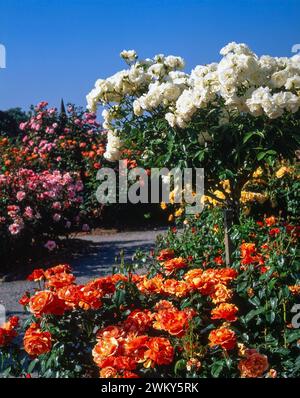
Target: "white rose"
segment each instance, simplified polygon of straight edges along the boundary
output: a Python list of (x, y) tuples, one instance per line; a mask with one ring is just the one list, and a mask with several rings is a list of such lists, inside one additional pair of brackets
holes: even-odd
[(134, 62), (137, 58), (137, 54), (135, 50), (123, 50), (120, 54), (121, 57), (126, 61), (130, 62)]

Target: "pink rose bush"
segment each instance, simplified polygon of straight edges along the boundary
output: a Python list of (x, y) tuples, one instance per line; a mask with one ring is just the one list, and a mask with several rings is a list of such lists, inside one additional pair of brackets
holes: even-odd
[(31, 245), (39, 241), (49, 250), (53, 250), (56, 246), (54, 238), (52, 245), (48, 237), (54, 237), (65, 232), (67, 227), (78, 226), (81, 214), (81, 206), (83, 202), (83, 183), (77, 173), (61, 172), (60, 170), (36, 172), (31, 169), (20, 168), (10, 173), (0, 174), (0, 234), (4, 252), (9, 249), (13, 250), (18, 243), (22, 244), (22, 242)]
[(103, 154), (105, 150), (106, 134), (96, 120), (96, 114), (89, 112), (85, 112), (71, 105), (59, 112), (56, 108), (49, 108), (47, 102), (43, 101), (33, 108), (26, 122), (19, 123), (22, 134), (14, 138), (0, 136), (0, 252), (3, 256), (4, 262), (0, 268), (5, 267), (6, 263), (10, 265), (22, 252), (22, 262), (26, 260), (25, 251), (30, 259), (34, 251), (33, 247), (49, 252), (55, 251), (59, 246), (59, 236), (65, 235), (75, 230), (89, 231), (92, 219), (97, 219), (101, 209), (95, 197), (97, 172), (102, 166), (104, 161)]

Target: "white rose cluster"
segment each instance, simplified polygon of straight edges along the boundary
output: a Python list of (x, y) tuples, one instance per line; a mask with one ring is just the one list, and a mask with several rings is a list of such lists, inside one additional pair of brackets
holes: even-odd
[[(258, 56), (245, 44), (232, 42), (221, 49), (220, 53), (222, 57), (219, 62), (205, 65), (198, 65), (189, 74), (183, 73), (184, 61), (181, 57), (173, 56), (156, 55), (153, 59), (139, 60), (134, 50), (124, 51), (120, 54), (129, 65), (128, 69), (119, 72), (105, 80), (97, 80), (94, 88), (87, 96), (88, 107), (94, 112), (98, 104), (114, 107), (103, 114), (105, 128), (113, 128), (114, 121), (123, 117), (122, 112), (117, 112), (115, 106), (130, 102), (134, 116), (142, 116), (145, 112), (148, 114), (159, 109), (165, 113), (165, 118), (172, 127), (185, 128), (192, 119), (197, 110), (206, 108), (219, 99), (223, 100), (227, 111), (235, 110), (256, 116), (265, 115), (271, 119), (279, 118), (284, 112), (297, 112), (300, 105), (300, 56), (284, 57)], [(223, 116), (221, 123), (226, 122)]]
[(109, 130), (107, 135), (107, 139), (106, 152), (104, 153), (104, 157), (109, 161), (113, 162), (119, 160), (121, 152), (120, 154), (121, 142), (115, 131)]

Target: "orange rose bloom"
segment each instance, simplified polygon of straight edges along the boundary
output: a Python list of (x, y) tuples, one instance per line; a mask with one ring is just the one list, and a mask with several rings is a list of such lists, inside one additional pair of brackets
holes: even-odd
[(48, 279), (52, 276), (56, 274), (58, 274), (64, 272), (71, 272), (71, 268), (70, 265), (66, 264), (60, 264), (56, 266), (50, 268), (45, 271), (45, 277)]
[(100, 339), (99, 339), (97, 344), (94, 347), (92, 353), (94, 360), (95, 363), (99, 366), (98, 364), (104, 359), (111, 356), (116, 355), (117, 352), (119, 347), (119, 344), (117, 339), (113, 337), (108, 338)]
[(86, 285), (81, 288), (78, 292), (79, 298), (79, 307), (83, 308), (84, 310), (95, 309), (99, 309), (102, 305), (101, 299), (102, 295), (101, 291), (92, 287), (88, 285)]
[(217, 277), (220, 281), (221, 282), (226, 284), (226, 283), (230, 282), (236, 278), (238, 274), (236, 270), (232, 268), (230, 268), (226, 267), (228, 268), (223, 268), (219, 270), (217, 270)]
[(152, 315), (150, 311), (148, 310), (137, 310), (139, 309), (132, 311), (128, 316), (124, 323), (124, 327), (126, 331), (135, 331), (140, 333), (145, 331), (151, 327), (152, 325)]
[(66, 309), (64, 302), (58, 298), (57, 294), (49, 290), (46, 290), (35, 293), (35, 295), (30, 298), (29, 303), (29, 308), (30, 312), (37, 316), (41, 316), (43, 314), (47, 314), (62, 315)]
[(246, 358), (242, 360), (239, 361), (238, 367), (241, 373), (241, 377), (248, 378), (254, 378), (261, 377), (263, 374), (268, 369), (269, 365), (267, 357), (264, 355), (260, 354), (255, 350), (247, 350), (246, 353)]
[(17, 336), (17, 333), (15, 329), (18, 325), (20, 319), (16, 316), (12, 316), (8, 321), (1, 325), (0, 330), (0, 347), (3, 347), (10, 343), (13, 339), (13, 338)]
[(119, 377), (122, 378), (139, 378), (139, 374), (138, 376), (136, 373), (128, 371), (124, 371), (122, 376)]
[(203, 295), (208, 295), (212, 293), (214, 291), (215, 285), (218, 281), (216, 278), (216, 273), (217, 271), (213, 269), (210, 269), (203, 271), (200, 269), (194, 269), (189, 271), (185, 274), (184, 279), (191, 285), (193, 289), (199, 290), (199, 292)]
[(155, 316), (156, 321), (152, 324), (155, 329), (167, 331), (170, 335), (178, 337), (182, 337), (185, 333), (188, 327), (188, 322), (190, 318), (187, 312), (183, 311), (179, 311), (176, 309), (172, 310), (162, 310), (158, 312)]
[(111, 325), (113, 326), (108, 326), (103, 329), (99, 330), (97, 333), (97, 339), (104, 339), (108, 338), (113, 337), (117, 339), (124, 336), (125, 334), (125, 333), (124, 329), (118, 326), (117, 326)]
[(117, 375), (117, 370), (114, 368), (110, 366), (108, 366), (100, 370), (100, 378), (115, 378)]
[(163, 292), (167, 294), (168, 295), (173, 295), (180, 298), (183, 297), (187, 296), (190, 291), (190, 289), (187, 283), (186, 282), (181, 280), (179, 281), (175, 279), (168, 279), (164, 282), (163, 287)]
[(147, 349), (144, 354), (145, 363), (144, 361), (144, 367), (153, 367), (156, 365), (168, 365), (172, 363), (174, 355), (174, 349), (168, 339), (161, 337), (154, 337), (149, 339), (147, 343), (146, 342)]
[(65, 273), (67, 272), (62, 272), (49, 277), (48, 281), (46, 284), (47, 287), (51, 287), (55, 289), (57, 289), (61, 288), (65, 286), (71, 285), (74, 281), (75, 280), (75, 276), (73, 274)]
[(275, 217), (273, 216), (269, 216), (271, 217), (265, 218), (265, 224), (269, 227), (270, 227), (276, 224), (277, 221)]
[(35, 281), (36, 282), (45, 279), (45, 275), (43, 269), (35, 269), (27, 278), (27, 280), (31, 281)]
[(164, 261), (169, 260), (173, 258), (174, 258), (174, 250), (170, 249), (162, 249), (157, 257), (157, 260), (160, 261)]
[(237, 320), (236, 314), (238, 311), (238, 309), (234, 304), (222, 303), (221, 304), (212, 310), (211, 313), (212, 316), (211, 319), (223, 319), (229, 322), (233, 322)]
[(125, 345), (124, 343), (124, 348), (126, 355), (133, 357), (135, 361), (140, 362), (144, 357), (144, 353), (146, 350), (146, 343), (148, 340), (148, 336), (129, 336), (126, 340)]
[(300, 285), (295, 285), (291, 286), (288, 286), (289, 291), (294, 295), (300, 295)]
[(63, 300), (66, 305), (67, 306), (73, 308), (77, 306), (79, 301), (78, 290), (79, 292), (80, 286), (73, 285), (69, 285), (60, 288), (57, 290), (57, 294), (60, 299)]
[(149, 279), (145, 276), (144, 275), (143, 279), (137, 282), (137, 286), (139, 290), (143, 293), (151, 294), (152, 293), (161, 293), (163, 290), (163, 283), (164, 279), (161, 275), (157, 275), (154, 277)]
[(211, 347), (218, 346), (222, 347), (225, 350), (229, 350), (234, 348), (236, 344), (236, 336), (234, 331), (225, 327), (220, 327), (220, 328), (212, 330), (209, 335), (208, 338), (210, 342), (209, 344)]
[(166, 275), (169, 275), (176, 271), (176, 270), (184, 268), (187, 266), (187, 262), (184, 258), (180, 257), (176, 258), (175, 258), (168, 260), (163, 263), (163, 266), (165, 270)]
[(171, 309), (175, 309), (175, 308), (172, 302), (165, 300), (161, 300), (157, 303), (156, 303), (155, 307), (154, 307), (156, 311)]
[(210, 296), (214, 304), (223, 303), (231, 299), (233, 294), (232, 290), (227, 288), (224, 284), (223, 284), (220, 283), (215, 286), (215, 290), (214, 291)]
[(35, 324), (31, 324), (25, 333), (24, 338), (24, 348), (27, 353), (31, 356), (37, 356), (46, 353), (50, 351), (52, 346), (51, 334), (48, 332), (43, 332), (39, 327), (39, 325)]

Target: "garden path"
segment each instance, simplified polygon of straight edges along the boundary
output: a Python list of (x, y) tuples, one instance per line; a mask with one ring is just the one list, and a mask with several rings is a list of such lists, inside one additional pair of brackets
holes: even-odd
[[(85, 253), (77, 252), (72, 253), (70, 263), (72, 267), (74, 274), (77, 278), (77, 283), (84, 283), (94, 278), (105, 275), (111, 272), (113, 267), (116, 264), (115, 259), (123, 250), (125, 261), (129, 261), (135, 251), (139, 248), (146, 252), (153, 248), (156, 237), (160, 234), (164, 232), (164, 229), (156, 229), (154, 230), (140, 231), (118, 232), (114, 234), (102, 235), (88, 235), (75, 238), (84, 241), (88, 247)], [(16, 315), (22, 318), (25, 315), (23, 309), (18, 303), (18, 301), (25, 291), (32, 291), (34, 284), (23, 279), (4, 282), (0, 283), (0, 304), (5, 306), (7, 316)]]

